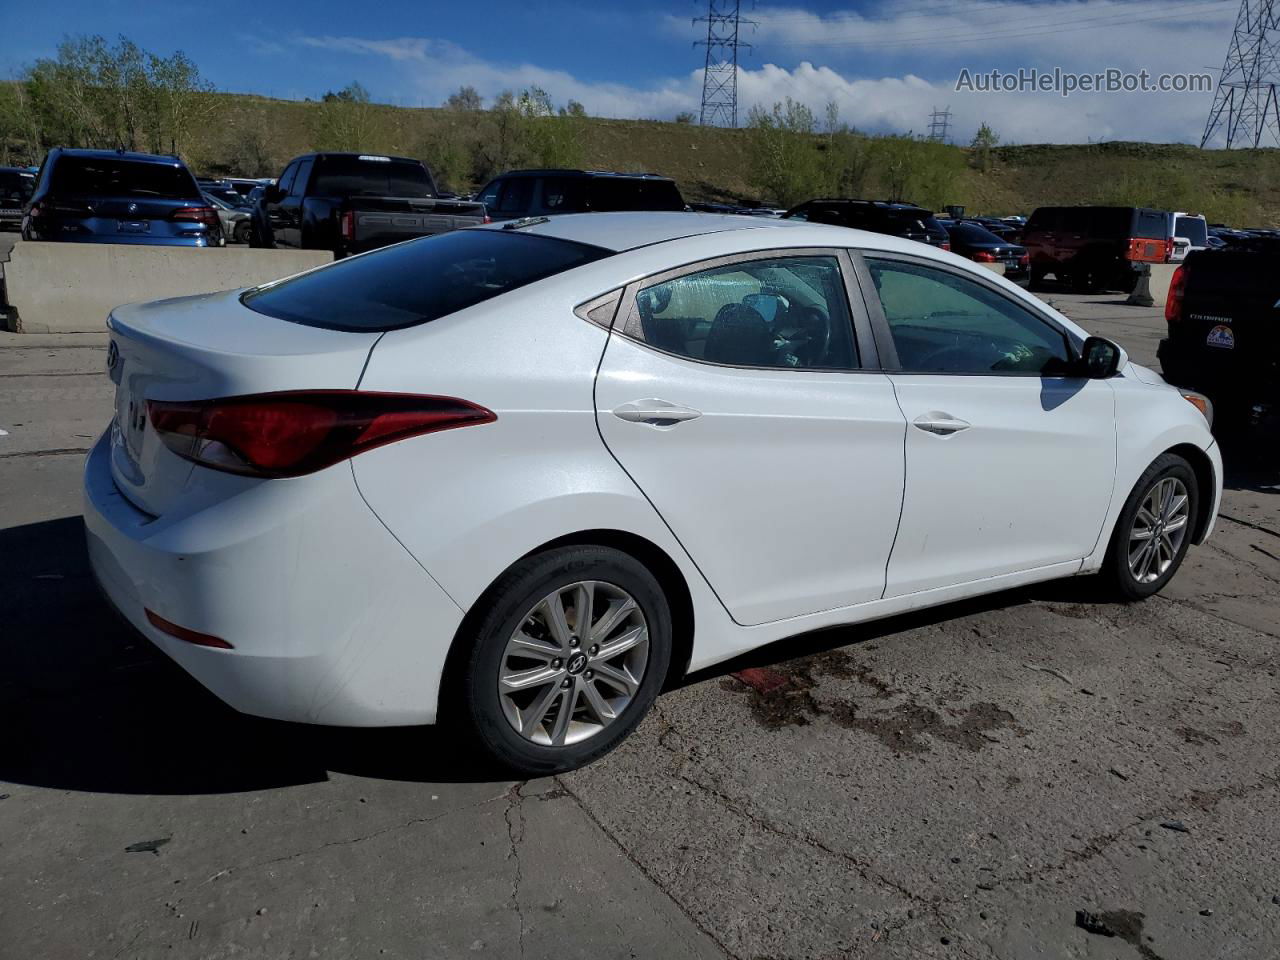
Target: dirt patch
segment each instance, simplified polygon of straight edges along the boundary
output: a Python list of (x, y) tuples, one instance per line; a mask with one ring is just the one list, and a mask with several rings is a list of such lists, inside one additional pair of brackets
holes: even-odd
[(1221, 741), (1218, 737), (1223, 736), (1235, 738), (1245, 734), (1245, 726), (1237, 720), (1217, 726), (1213, 734), (1190, 726), (1182, 726), (1175, 728), (1174, 732), (1182, 738), (1184, 742), (1194, 745), (1204, 745), (1209, 744), (1220, 745)]
[(747, 668), (721, 681), (721, 688), (735, 693), (747, 689), (753, 714), (762, 725), (771, 728), (806, 724), (828, 711), (814, 697), (812, 691), (821, 677), (855, 681), (869, 688), (875, 699), (886, 699), (900, 691), (874, 674), (870, 666), (843, 651), (831, 651), (783, 663), (773, 667)]
[(1092, 934), (1109, 937), (1116, 937), (1135, 947), (1142, 960), (1163, 960), (1144, 940), (1143, 933), (1145, 915), (1139, 912), (1123, 910), (1117, 910), (1092, 914), (1085, 911), (1078, 911), (1076, 915), (1076, 925)]
[(989, 735), (995, 730), (1011, 728), (1022, 732), (1012, 714), (993, 703), (975, 703), (967, 708), (950, 709), (945, 712), (959, 723), (950, 723), (942, 713), (916, 703), (901, 704), (891, 710), (865, 716), (859, 715), (852, 704), (837, 704), (828, 711), (832, 719), (846, 728), (860, 730), (875, 737), (896, 753), (922, 753), (931, 751), (930, 740), (949, 743), (975, 753), (997, 739)]

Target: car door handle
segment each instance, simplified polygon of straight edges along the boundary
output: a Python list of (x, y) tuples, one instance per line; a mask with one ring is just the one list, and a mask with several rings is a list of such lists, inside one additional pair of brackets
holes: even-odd
[(972, 424), (942, 412), (930, 412), (914, 419), (913, 423), (918, 429), (941, 436), (948, 436), (969, 428)]
[(695, 419), (701, 416), (701, 412), (689, 407), (654, 398), (627, 402), (615, 408), (612, 412), (616, 417), (629, 422), (646, 423), (655, 426), (670, 426), (677, 423)]

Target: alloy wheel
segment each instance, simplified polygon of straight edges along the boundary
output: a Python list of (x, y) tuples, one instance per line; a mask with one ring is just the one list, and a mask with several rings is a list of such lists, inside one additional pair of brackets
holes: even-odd
[(1178, 477), (1164, 477), (1156, 482), (1141, 500), (1130, 531), (1127, 556), (1129, 570), (1136, 582), (1144, 584), (1155, 582), (1172, 566), (1187, 534), (1190, 498), (1186, 487)]
[(540, 600), (528, 611), (508, 641), (501, 660), (497, 684), (504, 715), (514, 730), (526, 739), (543, 746), (562, 746), (578, 743), (595, 736), (621, 716), (637, 694), (645, 674), (649, 652), (649, 628), (638, 602), (623, 588), (601, 581), (579, 581), (557, 589)]

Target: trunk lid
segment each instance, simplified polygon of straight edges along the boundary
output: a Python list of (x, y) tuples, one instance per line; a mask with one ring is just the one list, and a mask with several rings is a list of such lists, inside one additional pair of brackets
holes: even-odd
[(227, 484), (239, 489), (249, 480), (227, 476), (214, 477), (185, 459), (170, 451), (151, 427), (146, 410), (147, 400), (192, 400), (299, 389), (351, 389), (357, 386), (367, 358), (379, 334), (344, 332), (305, 326), (254, 312), (239, 303), (239, 290), (118, 307), (109, 318), (108, 374), (116, 386), (115, 415), (111, 427), (112, 474), (121, 492), (140, 509), (152, 515), (162, 515), (204, 482), (203, 496), (210, 485)]
[(1280, 283), (1271, 273), (1274, 255), (1250, 252), (1209, 251), (1192, 253), (1185, 262), (1186, 285), (1180, 321), (1169, 330), (1200, 358), (1206, 372), (1219, 374), (1248, 365), (1273, 364), (1280, 349)]

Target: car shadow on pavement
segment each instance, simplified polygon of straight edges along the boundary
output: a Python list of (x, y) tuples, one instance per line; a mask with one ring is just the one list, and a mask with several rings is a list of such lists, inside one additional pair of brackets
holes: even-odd
[(289, 724), (244, 716), (223, 704), (115, 615), (97, 591), (88, 565), (81, 517), (68, 517), (0, 530), (0, 781), (68, 790), (136, 794), (201, 794), (245, 791), (323, 781), (329, 772), (421, 782), (485, 782), (511, 779), (453, 738), (431, 727), (356, 730)]

